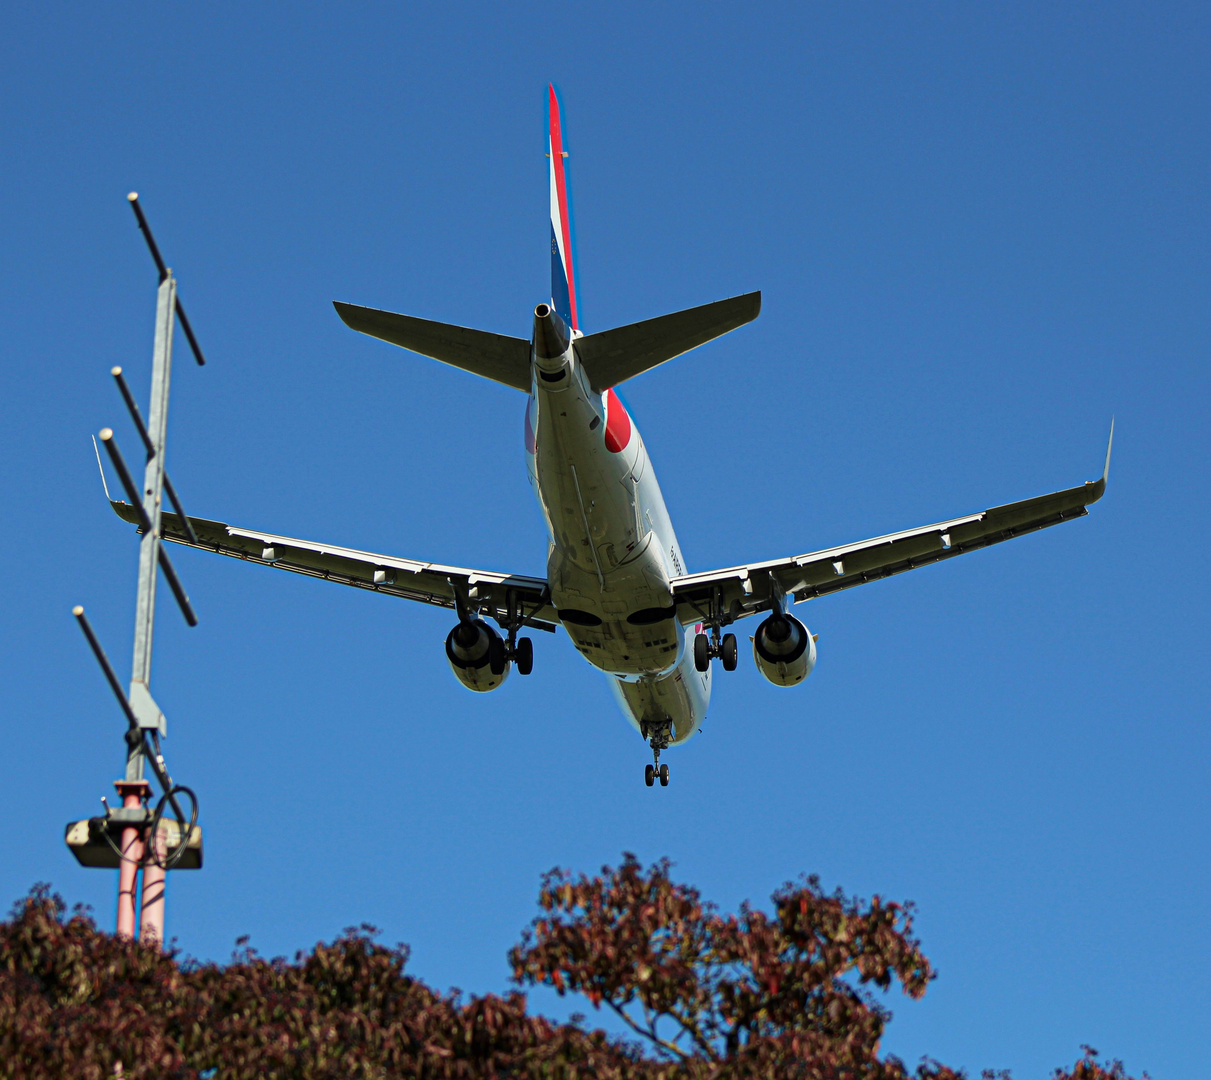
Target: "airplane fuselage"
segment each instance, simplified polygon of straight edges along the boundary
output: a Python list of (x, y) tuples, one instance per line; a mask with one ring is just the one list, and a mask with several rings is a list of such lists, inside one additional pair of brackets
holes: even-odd
[[(670, 744), (684, 742), (696, 731), (706, 712), (711, 688), (710, 671), (696, 671), (690, 646), (696, 628), (680, 626), (669, 580), (685, 573), (681, 552), (642, 435), (613, 390), (595, 393), (575, 355), (574, 341), (558, 338), (546, 357), (537, 317), (532, 388), (527, 407), (525, 435), (528, 471), (549, 531), (548, 579), (552, 601), (573, 644), (592, 665), (607, 673), (625, 714), (646, 738), (667, 724)], [(550, 308), (541, 304), (536, 314), (551, 320)]]

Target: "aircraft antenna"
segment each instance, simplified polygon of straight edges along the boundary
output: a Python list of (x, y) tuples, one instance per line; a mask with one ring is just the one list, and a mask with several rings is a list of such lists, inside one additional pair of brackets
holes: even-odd
[[(86, 867), (119, 869), (119, 883), (116, 928), (118, 935), (163, 943), (166, 874), (169, 869), (199, 869), (203, 863), (197, 799), (192, 789), (175, 783), (169, 774), (161, 745), (168, 723), (150, 692), (157, 572), (162, 571), (188, 625), (197, 626), (197, 616), (164, 548), (162, 502), (166, 494), (176, 513), (180, 532), (197, 544), (196, 532), (164, 468), (174, 325), (179, 320), (199, 366), (206, 362), (177, 295), (177, 283), (163, 259), (135, 192), (127, 196), (159, 273), (150, 400), (146, 424), (120, 366), (110, 370), (147, 456), (142, 487), (137, 487), (110, 427), (98, 433), (139, 523), (140, 542), (132, 671), (128, 691), (122, 685), (80, 604), (72, 611), (126, 719), (124, 777), (114, 783), (123, 804), (115, 809), (102, 797), (105, 814), (67, 825), (66, 842), (78, 861)], [(154, 810), (148, 805), (152, 796), (149, 772), (162, 790)]]

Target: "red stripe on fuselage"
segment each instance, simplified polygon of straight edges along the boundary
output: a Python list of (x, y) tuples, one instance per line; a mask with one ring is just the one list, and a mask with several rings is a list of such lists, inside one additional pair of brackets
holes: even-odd
[(558, 100), (553, 85), (549, 85), (550, 131), (550, 141), (556, 184), (564, 258), (564, 268), (568, 283), (569, 303), (572, 329), (578, 329), (578, 320), (570, 232), (570, 221), (568, 206)]
[(625, 408), (612, 389), (606, 392), (607, 412), (605, 439), (605, 446), (611, 453), (620, 453), (629, 443), (632, 431), (632, 424)]

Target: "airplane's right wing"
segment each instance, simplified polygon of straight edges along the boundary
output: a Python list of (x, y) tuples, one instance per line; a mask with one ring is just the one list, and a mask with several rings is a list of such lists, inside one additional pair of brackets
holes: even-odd
[[(544, 579), (439, 565), (300, 540), (231, 526), (223, 523), (189, 516), (198, 543), (192, 542), (177, 515), (165, 513), (161, 516), (161, 537), (177, 543), (321, 579), (452, 609), (456, 608), (456, 589), (473, 609), (504, 624), (510, 619), (510, 606), (523, 625), (553, 633), (559, 623)], [(111, 501), (112, 508), (124, 521), (138, 524), (137, 510), (123, 501)]]
[(1086, 507), (1101, 498), (1106, 488), (1111, 448), (1108, 444), (1102, 479), (1054, 493), (992, 508), (985, 511), (917, 528), (801, 555), (679, 577), (671, 582), (682, 625), (709, 620), (713, 609), (735, 619), (769, 608), (772, 594), (778, 592), (795, 602), (822, 596), (956, 556), (1088, 514)]

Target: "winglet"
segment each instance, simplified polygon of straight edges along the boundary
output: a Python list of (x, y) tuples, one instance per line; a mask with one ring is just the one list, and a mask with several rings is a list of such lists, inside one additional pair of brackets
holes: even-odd
[(1093, 489), (1090, 503), (1094, 502), (1101, 498), (1107, 486), (1110, 464), (1114, 430), (1114, 417), (1112, 416), (1103, 473), (1099, 480), (1087, 482), (1087, 486)]
[(103, 466), (100, 458), (95, 436), (92, 439), (96, 456), (97, 462), (101, 477), (104, 491), (107, 500), (113, 503), (108, 490), (107, 482)]

